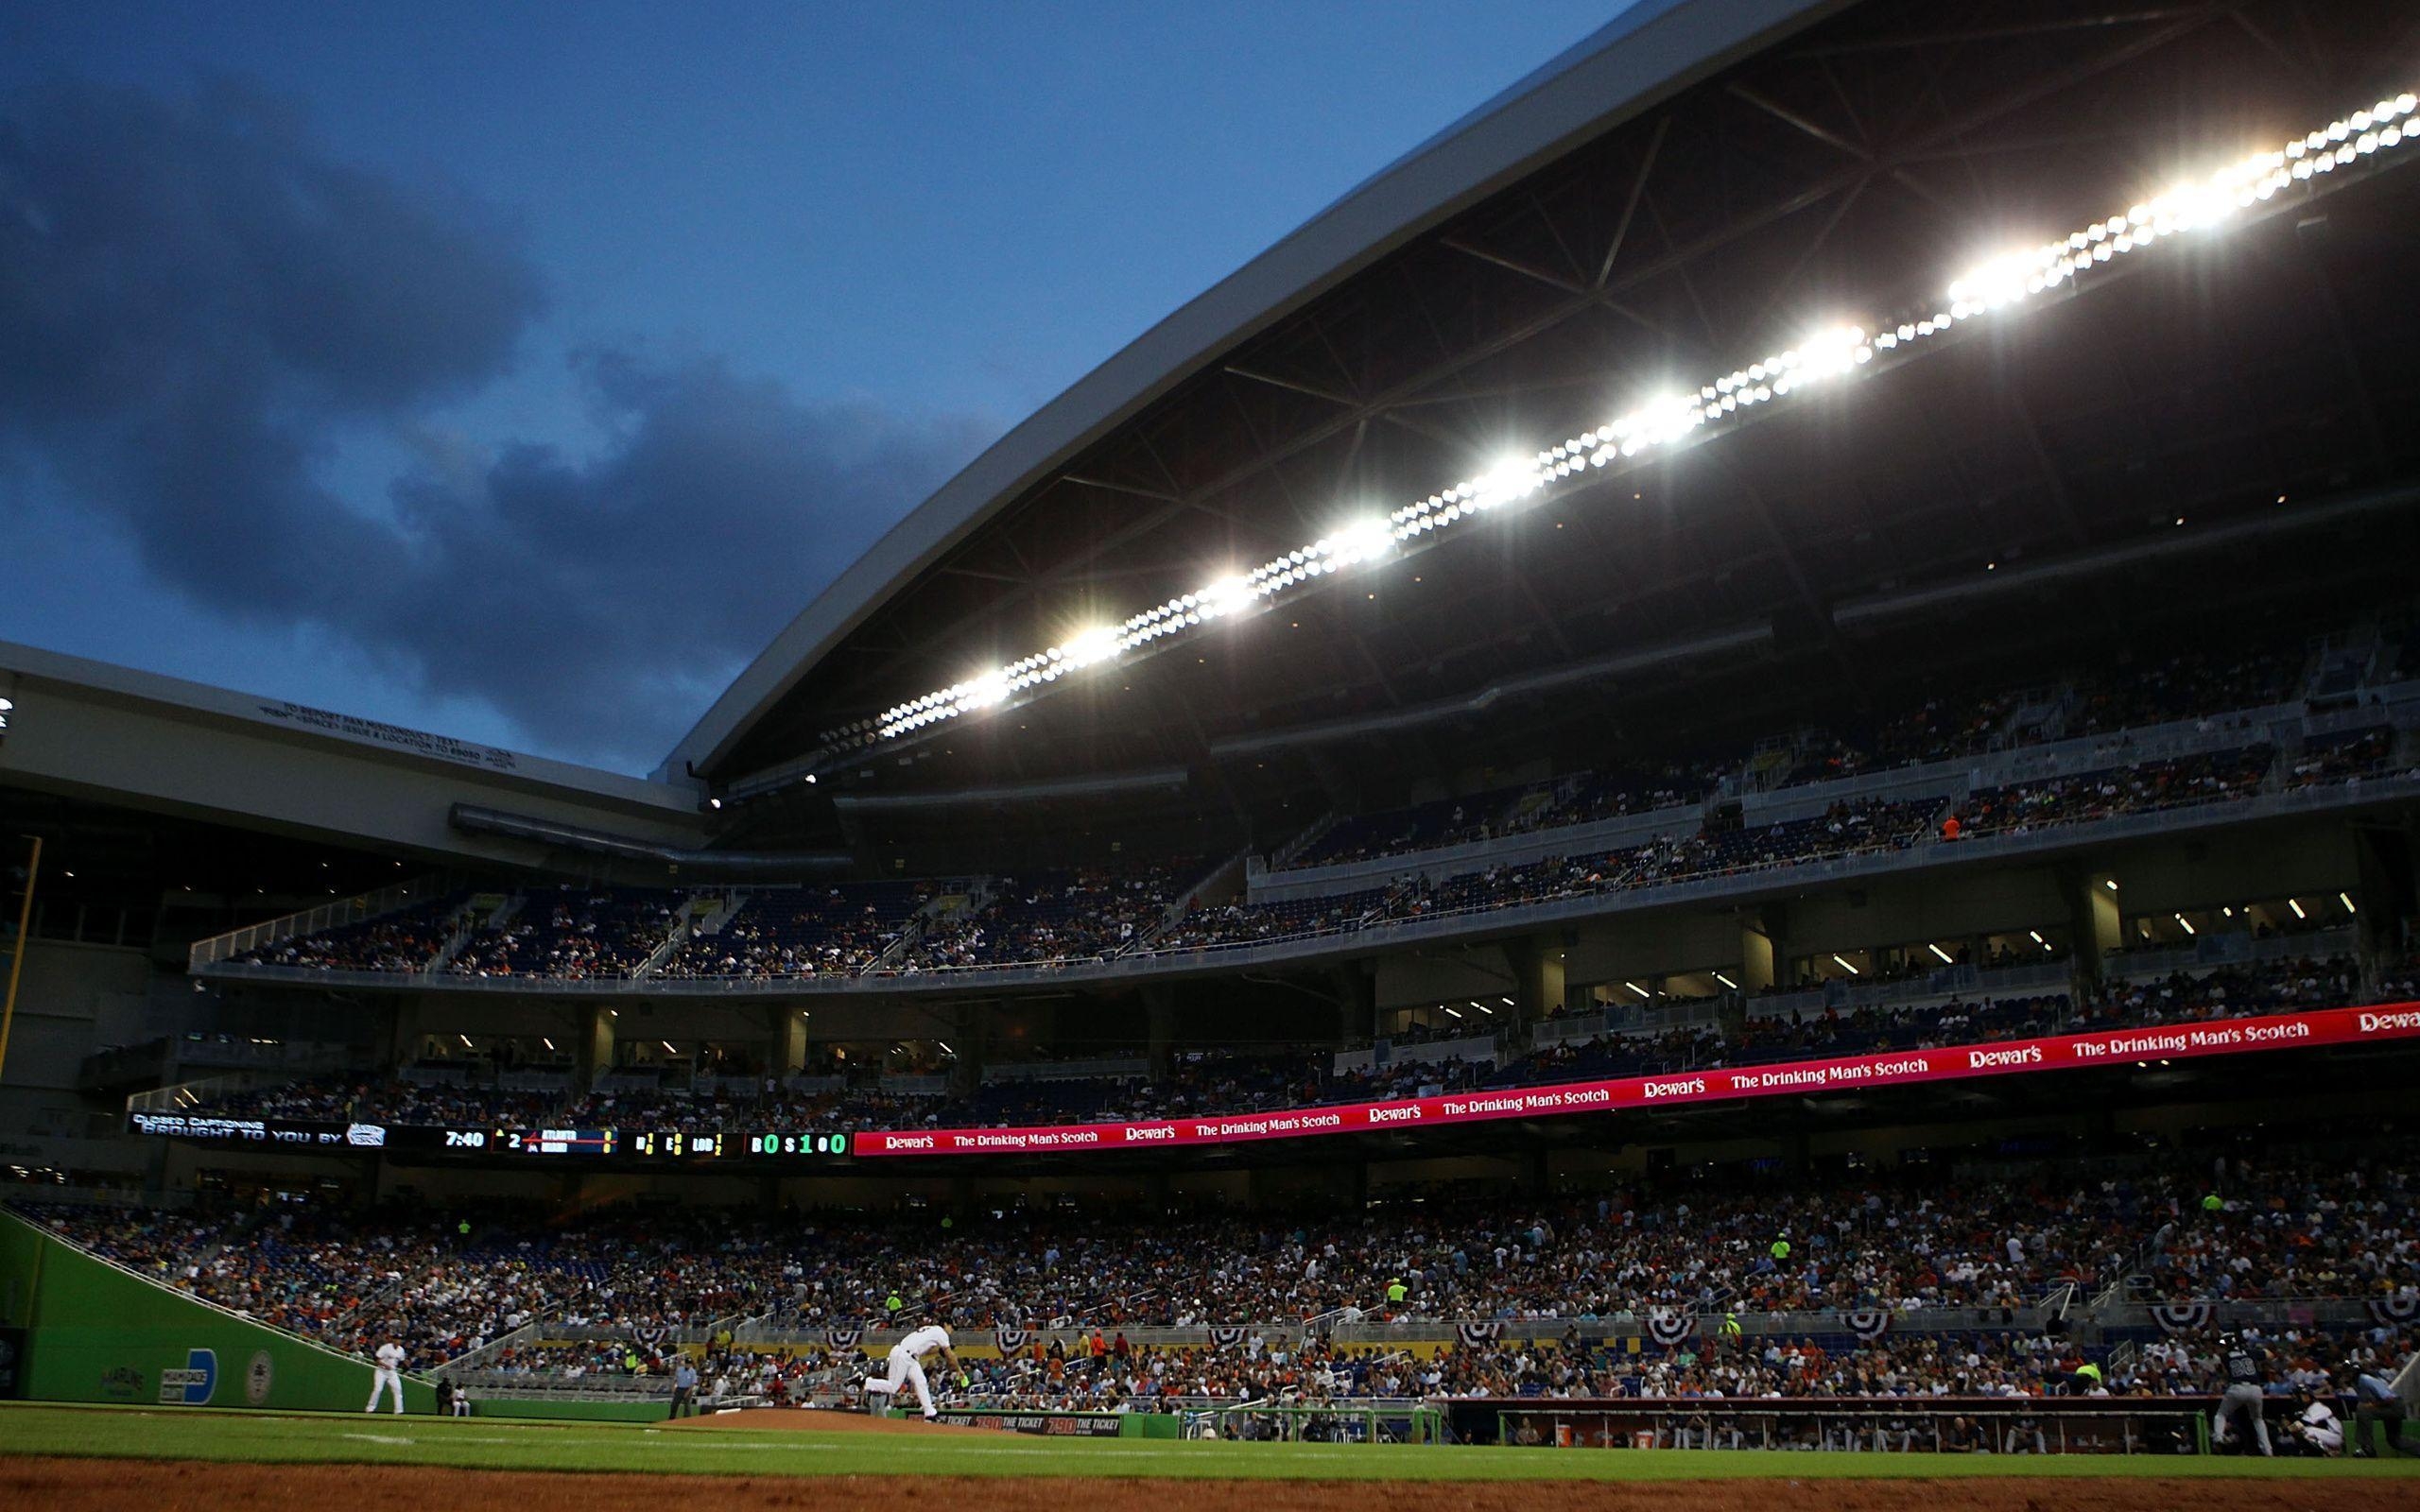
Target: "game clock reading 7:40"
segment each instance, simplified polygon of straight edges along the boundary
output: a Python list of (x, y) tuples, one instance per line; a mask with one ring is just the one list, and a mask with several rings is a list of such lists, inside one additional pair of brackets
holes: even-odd
[(849, 1150), (849, 1136), (843, 1134), (766, 1133), (749, 1136), (748, 1151), (752, 1155), (790, 1156), (801, 1155), (846, 1155)]

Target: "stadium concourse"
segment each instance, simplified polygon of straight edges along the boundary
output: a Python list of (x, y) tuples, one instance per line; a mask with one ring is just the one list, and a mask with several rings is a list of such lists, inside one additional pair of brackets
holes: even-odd
[[(1774, 1476), (1760, 1507), (1898, 1506), (1906, 1488), (1821, 1489), (1834, 1474), (1957, 1476), (1973, 1505), (2087, 1506), (2252, 1503), (2268, 1491), (2256, 1427), (2309, 1468), (2293, 1504), (2405, 1505), (2420, 1363), (2420, 617), (2413, 229), (2420, 226), (2420, 63), (2408, 5), (2269, 0), (2132, 9), (2022, 0), (1653, 0), (1409, 153), (1016, 426), (808, 602), (648, 774), (618, 774), (13, 645), (0, 647), (0, 817), (14, 1013), (0, 1040), (0, 1395), (9, 1448), (110, 1453), (112, 1421), (163, 1454), (345, 1460), (347, 1499), (621, 1505), (642, 1488), (534, 1479), (586, 1469), (986, 1476), (932, 1489), (1009, 1505), (1135, 1500), (1104, 1475), (1211, 1478), (1171, 1495), (1237, 1503), (1233, 1476), (1373, 1480), (1391, 1506), (1435, 1501), (1415, 1480)], [(1054, 1442), (828, 1426), (902, 1340), (939, 1323), (942, 1411)], [(141, 1470), (11, 1460), (9, 1485), (66, 1507), (153, 1494)], [(405, 1355), (402, 1422), (357, 1418), (386, 1348)], [(283, 1508), (301, 1469), (225, 1486)], [(715, 1434), (658, 1431), (702, 1409), (736, 1415)], [(1635, 1492), (1721, 1506), (1737, 1487)]]

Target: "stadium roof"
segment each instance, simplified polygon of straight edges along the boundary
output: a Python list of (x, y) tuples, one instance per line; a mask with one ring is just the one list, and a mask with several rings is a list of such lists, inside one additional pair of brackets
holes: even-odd
[(679, 852), (696, 845), (702, 832), (695, 791), (337, 713), (0, 641), (0, 788), (137, 810), (440, 860), (538, 866), (553, 849), (552, 837), (471, 832), (454, 818), (464, 808), (498, 809), (579, 831), (602, 827), (628, 840)]
[[(941, 567), (954, 548), (1115, 428), (1229, 349), (1558, 149), (1654, 102), (1732, 58), (1838, 7), (1841, 0), (1638, 0), (1604, 27), (1411, 150), (1254, 260), (1163, 320), (994, 444), (897, 525), (813, 601), (737, 679), (667, 758), (660, 776), (727, 769), (734, 751), (838, 644), (899, 594)], [(1155, 493), (1107, 486), (1097, 490), (1115, 498), (1155, 503)]]
[(1607, 418), (1848, 322), (1874, 334), (1933, 308), (1957, 272), (2141, 205), (2148, 197), (2409, 88), (2420, 75), (2420, 41), (2407, 9), (2386, 4), (2062, 5), (1872, 0), (1858, 6), (1695, 2), (1642, 6), (1367, 183), (1154, 329), (1001, 440), (888, 535), (783, 632), (666, 763), (737, 792), (836, 773), (871, 791), (976, 790), (1199, 768), (1253, 756), (1305, 731), (1354, 731), (1381, 744), (1439, 721), (1501, 722), (1527, 700), (1725, 660), (1737, 670), (1806, 650), (1847, 665), (1843, 638), (1961, 597), (2068, 592), (2104, 571), (2152, 581), (2162, 559), (2229, 549), (2286, 576), (2299, 560), (2277, 535), (2332, 531), (2411, 511), (2416, 438), (2378, 418), (2409, 404), (2414, 314), (2391, 273), (2409, 259), (2414, 178), (2361, 163), (2262, 202), (2240, 227), (2058, 288), (2024, 319), (1970, 321), (1920, 355), (1890, 354), (1837, 391), (1600, 473), (1420, 551), (1046, 690), (1052, 696), (871, 742), (835, 730), (1106, 626), (1601, 424)]

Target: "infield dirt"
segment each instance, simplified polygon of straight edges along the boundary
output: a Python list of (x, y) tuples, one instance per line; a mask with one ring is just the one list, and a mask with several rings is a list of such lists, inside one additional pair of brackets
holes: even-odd
[(1542, 1506), (1680, 1512), (2420, 1512), (2420, 1482), (2387, 1480), (2297, 1481), (1975, 1479), (1879, 1481), (1458, 1484), (1034, 1478), (896, 1482), (877, 1477), (748, 1477), (473, 1471), (422, 1467), (295, 1466), (53, 1458), (0, 1458), (0, 1505), (53, 1512), (445, 1512), (449, 1509), (510, 1507), (515, 1512), (664, 1512), (666, 1507), (768, 1512), (863, 1512), (871, 1498), (979, 1507), (989, 1512), (1216, 1512), (1241, 1506), (1266, 1512), (1538, 1512)]

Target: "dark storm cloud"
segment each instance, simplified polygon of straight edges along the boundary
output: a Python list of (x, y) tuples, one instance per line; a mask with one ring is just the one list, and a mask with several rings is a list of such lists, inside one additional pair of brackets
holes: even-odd
[[(91, 85), (60, 85), (0, 102), (0, 456), (47, 467), (73, 504), (130, 540), (158, 581), (231, 620), (329, 628), (432, 694), (485, 698), (547, 746), (624, 762), (660, 755), (717, 680), (763, 644), (838, 564), (970, 452), (979, 438), (966, 422), (915, 422), (851, 406), (812, 405), (706, 360), (665, 367), (605, 352), (578, 364), (613, 442), (603, 455), (572, 461), (542, 443), (468, 458), (425, 425), (429, 409), (500, 378), (543, 306), (541, 280), (510, 226), (445, 189), (408, 185), (333, 161), (285, 102), (221, 82), (179, 101)], [(424, 457), (384, 498), (346, 501), (323, 481), (336, 439), (361, 429), (406, 438)]]
[[(500, 704), (541, 730), (574, 731), (606, 726), (647, 730), (639, 755), (660, 756), (741, 660), (760, 649), (824, 580), (975, 449), (981, 438), (969, 422), (909, 422), (867, 406), (801, 404), (773, 383), (740, 378), (709, 362), (659, 369), (613, 353), (584, 358), (580, 369), (620, 439), (605, 456), (573, 465), (548, 447), (518, 447), (472, 478), (437, 465), (395, 489), (405, 526), (426, 549), (407, 573), (411, 592), (391, 601), (384, 635), (414, 644), (440, 687), (476, 678)], [(499, 626), (517, 640), (547, 638), (536, 656), (500, 662), (493, 650)]]

